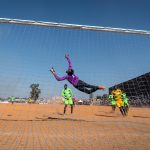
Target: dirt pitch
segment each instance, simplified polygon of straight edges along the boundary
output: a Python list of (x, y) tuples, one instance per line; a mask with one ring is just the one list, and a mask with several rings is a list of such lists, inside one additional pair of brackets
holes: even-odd
[(111, 113), (111, 107), (103, 106), (76, 106), (74, 111), (74, 115), (70, 115), (70, 108), (68, 107), (66, 116), (62, 116), (63, 109), (63, 105), (49, 104), (10, 104), (0, 104), (0, 150), (60, 150), (125, 150), (150, 150), (150, 108), (130, 108), (128, 117), (122, 117), (118, 109), (115, 113)]

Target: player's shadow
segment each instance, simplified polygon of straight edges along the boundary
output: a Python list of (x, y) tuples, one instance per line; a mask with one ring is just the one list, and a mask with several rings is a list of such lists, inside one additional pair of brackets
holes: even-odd
[(65, 115), (64, 118), (55, 117), (51, 117), (43, 118), (36, 117), (36, 119), (39, 119), (43, 121), (54, 121), (52, 120), (59, 121), (72, 121), (85, 122), (94, 122), (96, 121), (91, 121), (79, 119), (71, 118), (65, 118)]
[(114, 117), (112, 118), (117, 117), (119, 116), (109, 115), (99, 114), (95, 114), (95, 116), (106, 117)]
[(23, 120), (11, 119), (0, 119), (0, 121), (21, 121), (19, 122), (23, 121), (21, 122), (28, 121), (40, 121), (38, 120), (31, 120), (33, 119), (29, 120)]
[(150, 118), (150, 117), (144, 116), (133, 116), (131, 117), (140, 118)]
[(78, 119), (70, 118), (64, 118), (50, 117), (45, 118), (35, 117), (35, 119), (24, 120), (10, 119), (0, 119), (0, 121), (13, 121), (24, 122), (28, 122), (35, 121), (33, 122), (46, 121), (55, 121), (53, 120), (58, 121), (71, 121), (86, 122), (94, 122), (96, 121), (91, 121)]
[(98, 112), (102, 112), (105, 113), (106, 111), (99, 110)]

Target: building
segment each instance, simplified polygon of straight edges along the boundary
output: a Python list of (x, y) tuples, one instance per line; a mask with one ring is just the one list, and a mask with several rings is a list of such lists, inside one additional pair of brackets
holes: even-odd
[(135, 97), (146, 98), (150, 99), (150, 72), (148, 73), (147, 73), (138, 77), (132, 79), (114, 86), (109, 88), (109, 92), (110, 94), (112, 90), (116, 88), (115, 87), (119, 88), (124, 91), (127, 95), (129, 97)]

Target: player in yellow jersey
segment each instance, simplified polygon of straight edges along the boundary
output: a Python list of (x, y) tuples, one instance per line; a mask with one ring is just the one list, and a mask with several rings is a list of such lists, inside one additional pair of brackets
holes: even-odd
[(117, 89), (113, 90), (111, 94), (112, 94), (116, 102), (116, 104), (120, 110), (121, 114), (124, 116), (126, 116), (126, 111), (125, 111), (122, 99), (122, 92), (119, 88), (115, 88)]

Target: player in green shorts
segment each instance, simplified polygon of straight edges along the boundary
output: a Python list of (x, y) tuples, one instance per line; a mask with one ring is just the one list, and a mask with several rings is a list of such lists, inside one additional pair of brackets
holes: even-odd
[(112, 107), (112, 111), (114, 112), (116, 108), (116, 102), (113, 96), (113, 95), (110, 94), (108, 98), (110, 102)]
[(9, 99), (9, 101), (13, 104), (15, 102), (16, 98), (13, 96), (12, 95)]
[(72, 94), (72, 90), (66, 86), (68, 85), (66, 83), (64, 86), (64, 90), (63, 88), (61, 95), (65, 98), (64, 105), (65, 103), (64, 110), (64, 115), (66, 113), (66, 109), (69, 104), (71, 107), (71, 115), (73, 112), (73, 105)]
[(122, 94), (123, 104), (124, 108), (127, 113), (128, 113), (129, 109), (129, 105), (128, 100), (129, 100), (126, 95), (126, 93), (124, 93)]

